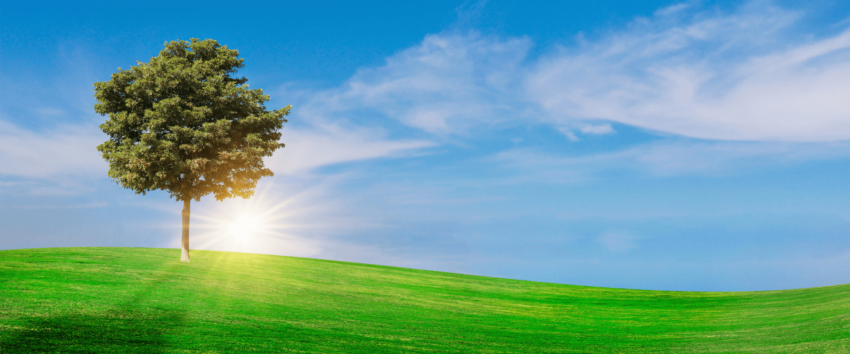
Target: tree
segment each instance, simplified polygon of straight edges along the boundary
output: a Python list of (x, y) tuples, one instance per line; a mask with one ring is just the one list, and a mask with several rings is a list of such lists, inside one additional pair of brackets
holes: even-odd
[(190, 202), (212, 193), (219, 202), (235, 196), (251, 198), (259, 178), (273, 176), (273, 172), (264, 166), (263, 159), (285, 145), (278, 142), (291, 106), (268, 112), (263, 104), (270, 99), (261, 89), (249, 89), (245, 78), (232, 77), (243, 64), (244, 59), (238, 58), (238, 51), (220, 45), (213, 39), (199, 40), (194, 38), (189, 41), (165, 42), (165, 49), (147, 63), (139, 62), (128, 70), (118, 69), (108, 81), (95, 83), (96, 112), (109, 118), (100, 127), (110, 138), (97, 148), (110, 166), (108, 176), (119, 185), (143, 195), (152, 190), (162, 190), (183, 203), (182, 220), (182, 246), (181, 261), (189, 262), (189, 236)]

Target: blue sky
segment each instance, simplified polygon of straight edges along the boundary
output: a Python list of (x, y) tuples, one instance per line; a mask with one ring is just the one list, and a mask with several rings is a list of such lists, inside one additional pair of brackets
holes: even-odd
[(174, 3), (2, 4), (0, 14), (0, 249), (77, 246), (178, 247), (180, 205), (161, 191), (137, 196), (106, 178), (107, 166), (94, 148), (107, 138), (97, 127), (105, 118), (94, 113), (93, 83), (156, 55), (166, 40), (209, 37), (240, 51), (248, 84), (271, 95), (270, 107), (294, 106), (282, 140), (288, 146), (266, 161), (276, 176), (262, 180), (254, 199), (217, 202), (209, 196), (193, 207), (192, 248), (313, 257), (561, 283), (627, 288), (714, 291), (783, 289), (847, 283), (850, 279), (850, 64), (850, 4), (834, 0), (802, 5), (792, 2), (559, 1), (528, 3), (516, 1), (463, 2), (459, 1), (391, 2), (322, 2), (180, 5)]

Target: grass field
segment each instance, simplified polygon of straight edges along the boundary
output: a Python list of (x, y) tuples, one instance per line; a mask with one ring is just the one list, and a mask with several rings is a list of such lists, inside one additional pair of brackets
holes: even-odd
[(551, 284), (320, 260), (223, 252), (193, 251), (192, 264), (179, 263), (179, 250), (128, 248), (55, 248), (0, 251), (0, 353), (236, 353), (257, 352), (280, 353), (601, 353), (850, 353), (850, 285), (768, 292), (674, 292), (628, 290)]

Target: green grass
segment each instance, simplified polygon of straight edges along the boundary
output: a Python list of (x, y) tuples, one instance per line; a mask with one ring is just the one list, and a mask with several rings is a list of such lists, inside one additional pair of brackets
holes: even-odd
[(340, 262), (238, 253), (193, 251), (192, 264), (179, 263), (179, 250), (127, 248), (58, 248), (0, 251), (0, 353), (37, 352), (62, 353), (290, 353), (798, 353), (850, 353), (850, 285), (794, 290), (757, 292), (678, 292), (627, 290), (542, 283)]

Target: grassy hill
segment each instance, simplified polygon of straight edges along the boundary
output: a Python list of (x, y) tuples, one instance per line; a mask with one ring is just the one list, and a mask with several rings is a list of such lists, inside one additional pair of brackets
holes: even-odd
[(454, 353), (850, 353), (850, 285), (768, 292), (677, 292), (628, 290), (551, 284), (311, 259), (219, 252), (193, 251), (192, 264), (179, 263), (179, 250), (124, 248), (58, 248), (0, 251), (0, 353), (34, 352), (73, 353)]

